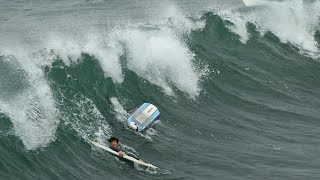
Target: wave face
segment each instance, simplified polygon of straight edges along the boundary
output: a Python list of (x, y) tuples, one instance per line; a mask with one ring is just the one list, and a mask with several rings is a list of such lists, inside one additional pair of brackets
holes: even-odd
[[(319, 145), (320, 69), (319, 59), (320, 27), (320, 2), (296, 0), (266, 2), (262, 5), (246, 7), (241, 1), (194, 0), (180, 1), (109, 1), (105, 0), (79, 1), (26, 1), (1, 1), (0, 14), (0, 139), (0, 177), (4, 179), (63, 179), (133, 179), (320, 179)], [(144, 102), (151, 102), (161, 110), (161, 123), (142, 134), (131, 131), (126, 125), (127, 111)], [(111, 135), (119, 137), (123, 148), (142, 157), (146, 161), (161, 167), (158, 171), (144, 169), (118, 159), (87, 143), (87, 138), (105, 144)]]

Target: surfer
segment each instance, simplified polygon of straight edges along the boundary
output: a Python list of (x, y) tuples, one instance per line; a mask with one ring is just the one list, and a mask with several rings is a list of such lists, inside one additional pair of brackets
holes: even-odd
[(118, 156), (121, 157), (123, 157), (124, 153), (120, 150), (119, 145), (119, 139), (115, 137), (110, 137), (108, 141), (109, 141), (110, 145), (110, 149), (114, 150), (114, 151), (118, 152)]
[[(109, 141), (110, 145), (110, 149), (114, 150), (114, 151), (118, 152), (118, 156), (121, 157), (123, 157), (125, 153), (123, 151), (122, 152), (119, 146), (119, 139), (115, 137), (111, 136), (113, 137), (110, 137), (108, 141)], [(140, 159), (135, 155), (131, 153), (126, 153), (128, 155), (135, 158), (135, 159), (139, 160), (143, 162), (144, 161)]]

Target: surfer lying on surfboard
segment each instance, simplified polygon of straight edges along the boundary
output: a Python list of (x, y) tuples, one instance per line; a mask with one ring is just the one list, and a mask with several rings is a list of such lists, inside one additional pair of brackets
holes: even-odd
[(97, 143), (99, 142), (92, 141), (88, 139), (87, 141), (94, 145), (95, 146), (107, 151), (108, 152), (114, 155), (122, 157), (121, 159), (127, 160), (135, 163), (136, 164), (143, 166), (148, 168), (159, 169), (158, 167), (153, 165), (149, 163), (147, 163), (143, 161), (138, 158), (133, 154), (129, 155), (129, 153), (127, 154), (124, 153), (119, 146), (119, 139), (115, 137), (111, 137), (108, 141), (110, 142), (110, 147), (108, 147), (102, 144)]
[[(110, 149), (114, 150), (114, 151), (118, 152), (118, 156), (121, 157), (123, 157), (125, 153), (123, 151), (122, 152), (119, 146), (119, 139), (115, 137), (110, 137), (108, 141), (109, 141), (110, 145)], [(143, 162), (144, 161), (140, 159), (135, 155), (131, 153), (126, 153), (128, 155), (134, 158)]]

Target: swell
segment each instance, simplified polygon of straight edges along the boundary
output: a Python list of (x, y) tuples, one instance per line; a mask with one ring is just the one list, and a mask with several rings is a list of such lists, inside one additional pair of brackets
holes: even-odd
[[(1, 156), (6, 177), (10, 177), (10, 170), (27, 169), (16, 178), (24, 176), (31, 178), (40, 177), (45, 178), (50, 177), (91, 178), (91, 172), (96, 172), (96, 177), (101, 178), (106, 176), (117, 177), (123, 175), (123, 168), (138, 178), (160, 178), (156, 175), (131, 173), (132, 168), (119, 162), (97, 149), (93, 149), (84, 141), (85, 137), (105, 141), (111, 135), (122, 137), (124, 143), (140, 152), (145, 153), (145, 157), (163, 167), (174, 169), (172, 177), (182, 178), (211, 177), (248, 177), (243, 172), (250, 173), (249, 178), (265, 175), (260, 168), (265, 168), (270, 172), (281, 174), (285, 177), (307, 177), (306, 172), (313, 171), (318, 162), (305, 155), (310, 152), (314, 158), (318, 151), (313, 149), (318, 142), (319, 113), (317, 108), (320, 104), (319, 83), (319, 64), (315, 59), (302, 55), (294, 45), (282, 42), (275, 34), (269, 32), (262, 36), (253, 23), (248, 23), (247, 27), (250, 37), (244, 44), (240, 36), (230, 29), (233, 23), (214, 13), (205, 13), (201, 20), (206, 22), (203, 28), (193, 30), (190, 35), (186, 32), (182, 41), (167, 27), (159, 31), (152, 27), (152, 31), (126, 30), (133, 38), (123, 40), (128, 45), (118, 49), (117, 44), (111, 56), (105, 53), (107, 48), (94, 45), (90, 50), (71, 45), (70, 51), (75, 49), (75, 56), (65, 53), (63, 44), (57, 48), (49, 49), (54, 60), (43, 66), (39, 65), (52, 94), (58, 113), (59, 125), (54, 133), (54, 141), (50, 141), (50, 146), (32, 150), (25, 150), (21, 140), (14, 136), (14, 127), (5, 113), (0, 115), (3, 124), (1, 131), (5, 146), (2, 150), (6, 156)], [(126, 128), (111, 98), (116, 98), (123, 110), (130, 110), (142, 102), (152, 102), (161, 110), (162, 122), (152, 136), (151, 140), (135, 134)], [(140, 63), (147, 63), (154, 49), (150, 48), (143, 59), (133, 53), (142, 51), (146, 44), (152, 46), (160, 42), (181, 49), (180, 53), (164, 54), (165, 50), (157, 52), (157, 61), (153, 61), (147, 66), (134, 66)], [(183, 60), (174, 63), (168, 62), (163, 66), (157, 62), (171, 55), (174, 61), (175, 54)], [(191, 78), (195, 75), (200, 81), (191, 81), (190, 86), (180, 86), (185, 83), (184, 74)], [(160, 75), (165, 85), (148, 79), (149, 75)], [(117, 73), (110, 75), (112, 63), (117, 62)], [(161, 66), (158, 74), (152, 73), (152, 64)], [(277, 169), (277, 163), (282, 164), (289, 163), (288, 168)], [(299, 166), (305, 162), (306, 171), (299, 171)], [(186, 71), (177, 66), (187, 62)], [(163, 157), (160, 162), (152, 153), (156, 153)], [(116, 61), (109, 62), (107, 57), (115, 57)], [(170, 87), (172, 93), (167, 92), (164, 87)], [(202, 77), (200, 71), (208, 72)], [(177, 155), (174, 151), (185, 152)], [(182, 76), (176, 80), (173, 76)], [(205, 153), (193, 155), (200, 151)], [(138, 143), (132, 142), (135, 137)], [(99, 51), (91, 50), (98, 47)], [(212, 169), (217, 170), (212, 175)], [(14, 154), (20, 155), (15, 159)], [(141, 48), (135, 50), (136, 45)], [(301, 159), (294, 161), (296, 157)], [(106, 60), (104, 64), (100, 62)]]
[[(254, 35), (258, 34), (253, 25), (248, 24), (248, 28), (252, 31), (251, 37), (246, 44), (242, 44), (236, 34), (233, 33), (226, 27), (229, 22), (222, 19), (216, 15), (208, 13), (204, 17), (206, 20), (206, 25), (201, 32), (194, 32), (192, 35), (193, 50), (196, 51), (197, 56), (205, 60), (207, 64), (219, 70), (220, 74), (211, 82), (223, 90), (240, 98), (260, 104), (265, 104), (271, 107), (276, 105), (281, 102), (277, 101), (278, 97), (283, 101), (282, 107), (285, 104), (291, 104), (293, 110), (286, 109), (290, 111), (295, 111), (300, 108), (310, 108), (305, 102), (307, 97), (310, 95), (309, 100), (317, 104), (319, 103), (318, 99), (319, 93), (313, 90), (319, 88), (318, 83), (316, 83), (317, 75), (319, 68), (318, 62), (310, 58), (304, 56), (297, 52), (296, 49), (289, 44), (282, 44), (271, 32), (264, 37)], [(221, 73), (224, 73), (223, 81), (219, 84)], [(212, 90), (217, 87), (205, 87), (206, 90)], [(300, 115), (306, 113), (305, 109), (300, 111)], [(314, 108), (312, 114), (317, 114)]]

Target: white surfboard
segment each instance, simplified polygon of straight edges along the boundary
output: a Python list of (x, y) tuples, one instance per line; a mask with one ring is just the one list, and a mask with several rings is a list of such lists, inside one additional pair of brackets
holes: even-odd
[[(147, 167), (149, 167), (155, 169), (159, 169), (159, 168), (151, 164), (144, 162), (143, 162), (132, 157), (128, 155), (124, 154), (123, 158), (133, 162), (140, 165)], [(87, 141), (94, 145), (114, 155), (118, 156), (118, 152), (115, 151), (108, 147), (104, 145), (99, 144), (98, 142), (94, 142), (94, 141), (89, 140)]]

